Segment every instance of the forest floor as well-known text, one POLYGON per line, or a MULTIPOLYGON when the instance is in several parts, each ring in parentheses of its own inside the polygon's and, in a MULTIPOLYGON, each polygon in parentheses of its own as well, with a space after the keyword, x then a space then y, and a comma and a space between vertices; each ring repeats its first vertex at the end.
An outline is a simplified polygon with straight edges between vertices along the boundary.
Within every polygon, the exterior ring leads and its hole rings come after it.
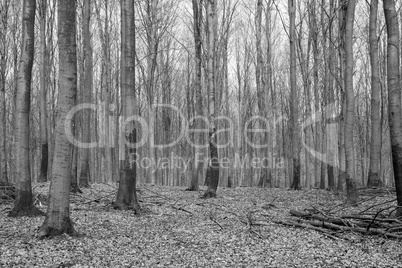
MULTIPOLYGON (((274 222, 290 220, 289 209, 302 210, 314 208, 346 214, 362 211, 374 204, 394 199, 395 193, 362 196, 359 205, 352 207, 345 204, 343 197, 325 190, 308 190, 292 191, 280 189, 239 188, 233 189, 219 188, 217 199, 201 199, 202 192, 190 192, 178 187, 141 186, 139 192, 142 209, 141 215, 136 215, 131 211, 116 211, 111 208, 111 203, 115 197, 116 187, 111 185, 94 184, 82 194, 74 194, 71 198, 71 211, 75 229, 82 235, 76 237, 64 236, 41 240, 37 238, 38 227, 42 224, 44 217, 30 218, 12 218, 6 217, 13 204, 4 202, 0 206, 0 267, 213 267, 402 267, 402 242, 395 239, 387 239, 383 237, 347 232, 331 236, 311 230, 286 226, 274 222)), ((43 204, 41 209, 45 211, 48 184, 37 184, 33 190, 43 204)), ((380 208, 375 206, 374 211, 380 208)))

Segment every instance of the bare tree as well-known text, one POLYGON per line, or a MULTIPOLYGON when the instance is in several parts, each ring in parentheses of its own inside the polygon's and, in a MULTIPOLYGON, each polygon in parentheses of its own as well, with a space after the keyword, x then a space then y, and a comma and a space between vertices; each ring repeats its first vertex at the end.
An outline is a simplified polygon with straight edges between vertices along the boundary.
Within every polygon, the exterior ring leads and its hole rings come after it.
MULTIPOLYGON (((202 13, 202 1, 192 0, 193 14, 193 31, 195 46, 195 72, 196 70, 195 79, 195 87, 196 109, 196 116, 202 116, 203 114, 202 87, 201 89, 202 78, 201 80, 202 72, 202 42, 201 35, 202 13)), ((198 190, 200 181, 203 181, 203 166, 201 161, 196 161, 195 165, 194 173, 192 174, 191 183, 189 190, 195 191, 198 190)), ((202 144, 203 140, 203 135, 199 132, 195 132, 194 137, 196 146, 194 151, 195 155, 194 160, 195 162, 196 160, 197 154, 201 154, 201 150, 197 147, 202 144)), ((199 118, 195 124, 197 130, 202 128, 201 120, 199 118)))
POLYGON ((6 149, 7 126, 6 113, 6 97, 5 93, 6 89, 6 81, 7 55, 7 49, 8 51, 7 40, 8 17, 9 9, 9 1, 0 1, 0 7, 2 11, 0 15, 0 183, 8 183, 7 162, 7 157, 8 153, 6 149))
POLYGON ((356 183, 354 176, 355 175, 354 146, 353 140, 354 118, 354 102, 353 79, 353 69, 354 65, 353 52, 353 34, 356 0, 349 0, 346 13, 345 46, 345 63, 346 65, 344 77, 345 82, 346 104, 345 133, 345 145, 346 167, 346 178, 347 198, 349 203, 356 203, 358 200, 358 195, 356 183))
POLYGON ((370 157, 370 165, 367 186, 381 186, 381 181, 379 172, 380 168, 381 139, 380 104, 380 64, 377 32, 378 0, 371 0, 370 9, 369 34, 370 55, 371 69, 371 134, 370 157))
POLYGON ((398 207, 397 212, 398 217, 402 216, 402 124, 401 101, 400 74, 400 55, 399 44, 400 38, 398 16, 396 12, 395 3, 393 0, 384 0, 383 3, 388 36, 387 47, 387 80, 388 84, 389 120, 392 158, 392 162, 397 198, 398 207))
POLYGON ((16 107, 15 137, 16 145, 16 177, 18 178, 17 189, 17 198, 14 207, 10 213, 10 216, 18 216, 27 215, 32 216, 42 214, 33 204, 31 181, 30 160, 30 109, 31 85, 32 69, 34 57, 34 27, 36 0, 24 0, 23 5, 23 10, 22 33, 23 37, 17 84, 16 107))
MULTIPOLYGON (((85 0, 83 4, 83 19, 82 28, 83 42, 84 58, 83 85, 84 83, 82 98, 83 96, 82 103, 90 103, 92 94, 92 86, 93 72, 92 70, 93 66, 90 28, 91 8, 91 0, 85 0)), ((82 149, 81 171, 79 179, 79 185, 83 187, 88 187, 89 185, 90 172, 89 159, 89 149, 82 149)), ((90 119, 91 115, 89 110, 84 110, 82 117, 82 135, 84 143, 89 143, 91 138, 90 119)))
POLYGON ((288 0, 288 8, 290 24, 289 34, 290 50, 290 113, 290 134, 291 138, 292 158, 292 162, 291 160, 293 170, 292 175, 292 184, 291 188, 296 190, 300 189, 300 163, 299 150, 298 115, 298 102, 296 78, 296 42, 295 38, 296 34, 295 20, 296 16, 296 0, 288 0))
POLYGON ((136 134, 136 128, 134 123, 130 117, 137 115, 137 105, 135 91, 135 22, 134 1, 130 0, 121 0, 121 72, 122 104, 122 110, 125 121, 124 128, 121 132, 120 147, 120 179, 116 203, 113 207, 125 210, 131 208, 138 214, 140 207, 137 199, 136 190, 136 186, 137 168, 136 163, 132 158, 136 152, 135 145, 137 141, 136 134))
POLYGON ((208 51, 208 64, 207 62, 209 97, 208 95, 210 122, 209 147, 210 160, 208 166, 207 174, 208 188, 203 197, 215 197, 219 181, 219 163, 217 145, 217 138, 216 131, 213 120, 214 120, 217 114, 218 105, 217 104, 216 75, 216 49, 217 27, 216 0, 207 0, 207 29, 208 51))
POLYGON ((70 217, 69 201, 70 195, 71 173, 71 144, 68 139, 67 135, 74 133, 74 129, 69 133, 65 133, 65 125, 69 126, 71 130, 75 128, 71 124, 72 118, 67 118, 67 113, 75 106, 77 87, 77 62, 76 39, 76 0, 58 2, 58 34, 59 56, 59 94, 57 108, 55 135, 55 152, 53 161, 49 203, 45 220, 39 231, 39 237, 56 236, 65 233, 70 234, 74 234, 74 229, 70 217))
MULTIPOLYGON (((267 118, 266 95, 266 84, 263 67, 264 65, 263 59, 262 44, 262 11, 263 7, 262 0, 258 0, 257 3, 255 20, 256 28, 256 50, 257 57, 256 62, 256 85, 258 100, 258 105, 259 113, 263 118, 267 118)), ((264 186, 266 182, 268 182, 268 168, 268 163, 263 163, 261 169, 261 176, 259 185, 264 186)), ((261 145, 265 148, 262 148, 262 155, 263 159, 267 158, 268 154, 268 134, 269 133, 265 132, 262 138, 262 143, 261 145)), ((264 126, 267 130, 269 126, 264 126)))
POLYGON ((47 125, 47 120, 46 97, 46 86, 47 68, 46 55, 47 51, 46 44, 46 28, 47 0, 42 0, 39 7, 40 27, 40 91, 40 129, 41 151, 41 158, 40 173, 38 181, 43 182, 47 181, 48 157, 48 148, 47 125))

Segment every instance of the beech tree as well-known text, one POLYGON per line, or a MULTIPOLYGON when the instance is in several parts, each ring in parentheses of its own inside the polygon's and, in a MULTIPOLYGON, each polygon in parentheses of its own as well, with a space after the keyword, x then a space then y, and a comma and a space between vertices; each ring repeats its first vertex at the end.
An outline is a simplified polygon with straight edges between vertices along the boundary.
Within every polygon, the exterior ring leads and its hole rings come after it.
POLYGON ((217 103, 216 74, 216 41, 217 35, 216 0, 207 0, 207 29, 208 51, 208 57, 207 68, 208 86, 209 92, 208 96, 210 121, 209 146, 209 162, 207 172, 208 187, 203 197, 216 197, 216 193, 219 182, 219 163, 217 145, 216 129, 214 123, 214 119, 216 118, 218 106, 217 103))
MULTIPOLYGON (((83 18, 82 29, 84 57, 84 70, 83 85, 84 83, 82 98, 82 103, 90 103, 92 98, 92 88, 93 70, 92 72, 93 65, 90 27, 91 9, 91 0, 84 0, 83 3, 83 18)), ((83 147, 82 151, 81 162, 81 172, 79 178, 79 185, 82 187, 88 187, 89 185, 90 172, 89 159, 89 149, 83 147)), ((82 135, 84 143, 89 143, 91 139, 91 121, 90 123, 91 113, 87 109, 83 111, 82 119, 82 135)))
MULTIPOLYGON (((195 47, 195 84, 194 88, 196 101, 196 116, 203 116, 203 109, 202 86, 202 44, 201 34, 202 16, 202 5, 203 1, 192 0, 193 16, 193 32, 195 47)), ((195 167, 192 174, 191 183, 189 190, 194 191, 198 190, 200 181, 203 181, 203 166, 200 160, 199 162, 195 162, 195 167)), ((197 154, 201 154, 201 150, 197 147, 203 143, 203 135, 199 132, 195 132, 194 137, 196 146, 194 152, 194 161, 196 161, 197 154)), ((202 124, 200 118, 195 123, 195 128, 198 130, 202 128, 202 124)))
POLYGON ((23 0, 23 7, 22 30, 22 44, 17 84, 16 107, 15 137, 16 145, 16 168, 15 172, 18 180, 17 185, 17 198, 14 207, 10 213, 10 216, 25 216, 23 215, 33 216, 42 214, 33 204, 31 181, 30 158, 30 109, 32 68, 34 57, 34 27, 36 0, 23 0))
POLYGON ((2 11, 0 15, 0 185, 8 182, 7 163, 7 156, 8 154, 6 150, 7 125, 6 114, 6 97, 5 93, 6 89, 6 73, 8 56, 7 55, 8 46, 7 37, 8 21, 9 5, 9 1, 0 1, 0 7, 2 11))
POLYGON ((370 156, 370 162, 367 186, 379 186, 382 184, 379 173, 380 169, 381 139, 381 135, 380 104, 381 101, 380 96, 380 64, 377 32, 378 8, 378 0, 371 0, 370 7, 369 36, 370 53, 371 73, 371 133, 370 156))
POLYGON ((397 198, 397 205, 399 206, 396 213, 397 217, 402 217, 402 124, 401 101, 400 74, 400 52, 399 44, 400 38, 398 18, 396 11, 394 0, 384 0, 383 5, 387 30, 387 72, 388 94, 389 110, 388 114, 390 130, 390 134, 392 158, 392 162, 397 198))
POLYGON ((347 5, 346 18, 345 41, 345 63, 346 65, 344 77, 345 92, 346 96, 346 113, 344 133, 345 143, 346 169, 346 179, 345 177, 347 192, 347 198, 349 203, 356 203, 358 200, 358 195, 355 177, 354 145, 353 140, 354 116, 354 102, 353 79, 354 62, 353 55, 353 30, 356 4, 356 0, 349 0, 347 5))
POLYGON ((47 64, 46 57, 47 52, 46 43, 46 24, 47 4, 47 0, 41 0, 39 7, 40 29, 40 129, 41 151, 41 159, 40 172, 38 181, 43 182, 47 181, 48 159, 48 147, 47 124, 47 111, 46 107, 47 103, 46 98, 47 64))
POLYGON ((290 24, 289 33, 290 55, 290 77, 289 75, 290 83, 290 125, 291 147, 292 155, 291 153, 292 161, 292 173, 291 177, 292 179, 292 183, 291 188, 297 190, 301 188, 300 181, 300 162, 299 149, 298 108, 298 99, 296 79, 296 42, 295 38, 296 34, 295 20, 296 16, 296 0, 288 0, 288 8, 290 24))
POLYGON ((70 213, 69 202, 70 194, 72 154, 71 153, 72 145, 69 141, 67 135, 75 134, 74 129, 71 123, 72 118, 67 118, 67 114, 74 106, 76 101, 77 83, 77 62, 76 39, 76 8, 77 4, 76 0, 58 2, 58 35, 59 57, 59 94, 57 106, 55 137, 55 151, 53 160, 51 181, 49 193, 49 202, 45 219, 39 231, 39 237, 56 236, 64 233, 69 234, 74 234, 74 230, 73 225, 70 219, 70 213), (71 129, 70 133, 66 133, 66 129, 71 129))
POLYGON ((134 0, 121 0, 121 71, 122 101, 122 110, 125 122, 121 131, 120 148, 120 179, 116 202, 114 207, 124 210, 131 208, 138 214, 140 207, 137 199, 136 190, 136 186, 137 168, 136 163, 132 158, 136 152, 136 144, 137 140, 136 133, 136 128, 132 117, 138 114, 137 109, 137 105, 135 89, 135 23, 134 0))

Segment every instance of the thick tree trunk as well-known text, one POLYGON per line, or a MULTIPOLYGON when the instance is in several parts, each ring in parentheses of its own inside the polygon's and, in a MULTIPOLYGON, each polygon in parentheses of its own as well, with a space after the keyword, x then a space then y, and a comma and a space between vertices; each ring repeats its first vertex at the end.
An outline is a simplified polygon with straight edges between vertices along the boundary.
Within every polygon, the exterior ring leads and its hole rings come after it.
POLYGON ((134 122, 129 118, 138 114, 135 91, 135 23, 134 2, 131 0, 121 0, 121 77, 122 99, 122 111, 125 121, 124 128, 121 128, 122 131, 119 146, 120 157, 119 158, 121 171, 120 172, 120 179, 117 197, 114 207, 123 210, 132 209, 138 214, 140 210, 140 206, 137 199, 136 189, 137 167, 134 157, 136 153, 136 128, 134 122))
MULTIPOLYGON (((149 153, 150 159, 156 163, 156 157, 157 157, 154 144, 155 144, 155 126, 156 112, 153 107, 155 99, 155 76, 157 64, 158 47, 157 20, 157 4, 158 4, 156 0, 147 0, 147 42, 148 46, 147 69, 147 77, 146 86, 149 109, 148 117, 149 121, 148 120, 149 127, 148 131, 149 147, 149 153)), ((152 166, 148 170, 149 182, 153 185, 157 184, 157 166, 152 166)))
POLYGON ((34 25, 36 0, 24 0, 23 4, 22 39, 21 56, 19 64, 19 68, 17 84, 16 107, 15 137, 16 147, 16 169, 15 173, 17 180, 17 198, 14 207, 9 215, 12 216, 33 216, 42 214, 39 210, 34 207, 33 202, 31 182, 30 161, 30 112, 31 82, 33 61, 34 57, 34 25))
POLYGON ((338 39, 339 45, 338 49, 339 55, 339 72, 340 94, 340 105, 341 113, 339 123, 339 166, 338 179, 337 190, 342 193, 346 177, 345 147, 344 130, 346 113, 345 106, 345 81, 344 77, 345 71, 345 21, 347 6, 347 0, 339 0, 339 27, 338 25, 339 33, 338 32, 339 37, 338 39))
POLYGON ((296 45, 295 34, 296 0, 288 0, 288 5, 290 24, 289 34, 290 48, 290 114, 290 133, 291 137, 292 159, 292 182, 291 189, 297 190, 301 188, 300 181, 300 158, 298 125, 298 99, 296 79, 296 45))
MULTIPOLYGON (((91 0, 86 0, 83 4, 83 20, 82 27, 84 58, 84 76, 83 81, 84 85, 83 90, 83 98, 82 103, 90 103, 92 94, 92 70, 93 66, 91 41, 90 40, 90 24, 91 4, 91 0)), ((81 171, 79 179, 79 185, 82 187, 89 187, 90 172, 89 159, 90 153, 89 149, 83 148, 82 150, 81 171)), ((91 133, 90 122, 91 114, 89 110, 85 109, 82 113, 82 135, 84 143, 89 143, 91 139, 91 133)))
POLYGON ((46 55, 47 51, 46 46, 46 20, 47 0, 42 0, 40 8, 40 59, 40 129, 41 151, 41 157, 40 174, 38 180, 40 182, 47 182, 48 156, 48 145, 47 128, 46 93, 46 78, 47 74, 46 72, 47 68, 46 55))
POLYGON ((392 161, 397 198, 397 203, 399 207, 396 213, 398 217, 402 217, 402 137, 402 124, 401 101, 400 74, 400 55, 399 44, 400 38, 398 18, 396 11, 394 0, 384 0, 383 3, 388 36, 387 55, 387 80, 388 84, 389 120, 391 145, 392 157, 392 161))
MULTIPOLYGON (((263 7, 262 0, 258 0, 257 5, 255 21, 256 25, 256 70, 256 84, 258 100, 258 104, 257 102, 260 117, 267 118, 266 105, 266 82, 264 78, 263 66, 263 62, 262 43, 261 45, 262 37, 262 11, 263 7)), ((268 180, 268 174, 269 172, 268 167, 268 163, 263 162, 261 166, 260 180, 257 186, 264 187, 268 180)), ((268 133, 264 132, 263 136, 261 139, 261 144, 264 148, 261 148, 261 159, 268 159, 268 133)), ((269 126, 263 124, 262 128, 269 129, 269 126)))
MULTIPOLYGON (((196 109, 196 116, 202 116, 203 114, 202 90, 201 86, 202 66, 202 46, 201 35, 202 1, 196 0, 192 0, 193 12, 193 25, 195 48, 195 67, 196 71, 195 78, 195 87, 196 109)), ((199 182, 204 180, 203 161, 197 161, 198 157, 202 155, 203 150, 198 147, 203 143, 203 134, 199 132, 195 132, 194 135, 195 144, 196 144, 194 152, 194 167, 190 185, 189 190, 194 191, 199 190, 199 182)), ((195 128, 198 130, 202 128, 202 121, 198 119, 195 124, 195 128)))
POLYGON ((380 99, 380 67, 379 52, 377 34, 378 0, 371 0, 370 9, 369 35, 370 51, 371 73, 371 133, 370 156, 370 163, 367 186, 381 186, 382 183, 380 177, 379 170, 380 172, 381 134, 380 107, 381 100, 380 99))
POLYGON ((75 132, 72 123, 72 118, 67 118, 67 114, 74 106, 76 101, 77 83, 77 63, 76 40, 76 0, 58 2, 58 23, 59 57, 59 94, 57 107, 55 135, 55 151, 52 168, 53 168, 50 189, 49 203, 45 220, 39 231, 39 237, 56 236, 65 233, 70 234, 74 234, 74 230, 73 225, 70 219, 70 211, 69 204, 71 180, 71 152, 72 146, 68 139, 67 135, 71 135, 75 132), (70 126, 70 133, 66 133, 65 129, 65 125, 70 126))
POLYGON ((6 34, 8 26, 7 24, 8 18, 9 2, 5 1, 1 7, 2 11, 0 15, 0 183, 8 183, 7 164, 7 155, 8 153, 6 149, 7 126, 6 115, 6 98, 5 94, 6 84, 7 53, 8 48, 7 45, 6 34))
MULTIPOLYGON (((335 92, 334 83, 334 78, 336 75, 336 53, 334 37, 333 38, 334 29, 333 31, 334 20, 329 20, 328 30, 329 32, 329 44, 328 67, 329 71, 328 82, 328 92, 326 97, 327 105, 334 105, 335 98, 334 90, 335 92)), ((334 137, 338 136, 333 134, 336 134, 332 132, 327 129, 327 125, 325 124, 326 141, 327 153, 327 170, 328 184, 328 188, 335 191, 335 168, 334 170, 336 151, 334 150, 334 146, 329 146, 338 141, 334 137)), ((330 1, 330 17, 332 18, 336 13, 336 8, 335 1, 330 1)), ((330 118, 333 114, 328 114, 325 118, 330 118)))
POLYGON ((210 96, 208 96, 208 102, 210 102, 210 108, 209 112, 210 116, 210 123, 209 152, 211 160, 208 166, 207 175, 206 181, 208 181, 208 188, 204 195, 206 197, 215 197, 217 189, 219 182, 219 164, 217 142, 217 138, 215 134, 215 125, 213 121, 217 114, 217 102, 216 79, 216 48, 215 49, 216 43, 217 34, 216 27, 217 27, 216 20, 216 0, 207 0, 207 13, 208 27, 207 32, 208 38, 208 68, 207 66, 208 74, 208 81, 210 92, 210 96))
POLYGON ((354 102, 353 79, 353 67, 354 63, 353 54, 353 31, 356 0, 349 0, 346 13, 345 47, 345 63, 346 65, 344 78, 345 80, 346 105, 345 130, 345 145, 346 167, 346 178, 347 197, 349 203, 355 204, 358 200, 358 195, 355 177, 355 170, 354 147, 353 137, 354 121, 354 102))

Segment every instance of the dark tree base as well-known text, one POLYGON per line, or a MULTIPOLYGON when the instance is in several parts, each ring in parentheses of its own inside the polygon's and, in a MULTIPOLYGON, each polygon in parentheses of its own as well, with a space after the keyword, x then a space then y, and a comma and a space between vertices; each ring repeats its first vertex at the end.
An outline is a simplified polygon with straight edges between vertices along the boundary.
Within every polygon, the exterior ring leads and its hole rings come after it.
POLYGON ((200 188, 190 187, 188 188, 186 188, 185 191, 198 191, 199 189, 200 188))
POLYGON ((113 202, 112 205, 113 209, 118 210, 124 211, 133 210, 134 212, 134 214, 140 214, 141 208, 139 204, 138 203, 129 205, 127 205, 123 203, 119 203, 113 202))
POLYGON ((70 219, 66 219, 62 225, 63 225, 61 229, 56 229, 58 228, 51 227, 45 222, 40 229, 38 234, 38 238, 42 239, 46 238, 50 238, 64 234, 67 234, 71 236, 78 236, 78 234, 74 229, 73 225, 70 219))
POLYGON ((83 193, 82 190, 77 186, 79 185, 74 184, 76 185, 71 185, 71 193, 83 193))
POLYGON ((20 204, 18 204, 9 212, 8 216, 11 217, 21 217, 25 216, 30 217, 45 216, 45 213, 33 205, 29 207, 24 207, 20 204))
POLYGON ((374 173, 370 171, 369 172, 368 181, 367 186, 370 187, 382 187, 382 182, 379 178, 379 174, 378 173, 374 173))
POLYGON ((47 173, 45 174, 40 174, 40 175, 37 181, 40 183, 48 182, 47 181, 47 173))
POLYGON ((216 198, 217 194, 216 195, 216 191, 211 190, 207 190, 202 197, 203 198, 216 198))
POLYGON ((79 182, 79 186, 82 188, 90 188, 90 186, 88 180, 84 178, 85 179, 81 178, 80 178, 79 182))

